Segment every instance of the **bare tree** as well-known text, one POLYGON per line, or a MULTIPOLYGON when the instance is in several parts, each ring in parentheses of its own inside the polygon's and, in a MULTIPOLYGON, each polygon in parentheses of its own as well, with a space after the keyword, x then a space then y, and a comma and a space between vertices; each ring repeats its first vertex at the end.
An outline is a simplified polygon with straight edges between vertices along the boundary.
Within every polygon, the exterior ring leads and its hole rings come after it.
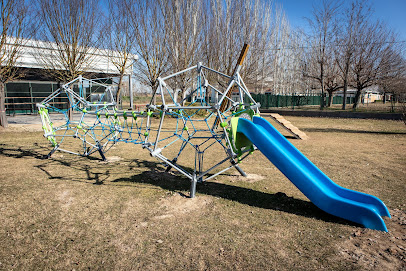
MULTIPOLYGON (((165 17, 165 37, 168 53, 168 59, 170 66, 172 72, 183 70, 195 64, 200 58, 200 50, 202 42, 202 21, 203 15, 202 0, 193 1, 183 0, 168 0, 162 2, 163 13, 165 17)), ((180 91, 183 103, 191 78, 189 73, 183 73, 183 74, 174 78, 176 86, 180 91)))
POLYGON ((398 98, 401 103, 402 117, 405 124, 406 124, 406 74, 403 74, 405 75, 394 82, 393 87, 393 93, 398 96, 398 98))
POLYGON ((130 24, 134 32, 135 46, 135 50, 141 59, 135 63, 136 72, 135 76, 142 84, 151 88, 153 93, 155 91, 158 85, 158 78, 163 74, 168 71, 168 52, 165 43, 166 30, 165 23, 165 18, 160 5, 158 1, 150 0, 133 0, 135 1, 128 0, 126 6, 130 14, 131 19, 130 24))
POLYGON ((109 0, 109 14, 106 27, 108 35, 107 43, 108 55, 113 64, 117 69, 119 73, 119 81, 116 96, 116 102, 120 104, 120 93, 121 95, 123 77, 128 69, 132 67, 134 61, 135 61, 133 53, 135 49, 136 41, 134 30, 131 23, 131 14, 127 8, 126 0, 109 0))
MULTIPOLYGON (((272 29, 271 37, 269 43, 272 54, 270 56, 271 63, 270 68, 271 66, 272 88, 275 94, 286 94, 285 92, 288 81, 286 77, 289 57, 293 53, 290 48, 295 48, 297 44, 292 42, 291 36, 292 32, 286 17, 280 9, 276 9, 274 16, 274 24, 272 29)), ((293 71, 289 67, 289 72, 293 71)))
POLYGON ((310 65, 314 65, 312 69, 310 69, 311 73, 306 75, 307 76, 319 82, 322 96, 321 103, 321 108, 324 108, 324 98, 326 86, 326 75, 328 74, 327 70, 330 68, 328 64, 334 62, 330 60, 335 58, 332 48, 332 43, 336 30, 336 19, 339 11, 340 3, 330 0, 322 0, 319 6, 313 6, 313 18, 308 20, 312 30, 311 46, 313 50, 312 57, 310 65))
POLYGON ((297 93, 304 92, 306 88, 305 80, 309 78, 304 78, 303 67, 306 50, 305 52, 304 38, 303 35, 300 31, 294 31, 289 28, 286 31, 286 36, 284 40, 282 49, 278 50, 279 54, 279 61, 276 66, 277 74, 274 78, 275 82, 279 85, 279 93, 286 95, 292 95, 297 93))
POLYGON ((402 75, 395 78, 393 78, 389 80, 384 82, 384 88, 386 88, 387 92, 392 94, 391 103, 391 111, 394 112, 395 103, 398 102, 401 104, 401 108, 402 116, 404 122, 406 125, 406 68, 405 70, 406 65, 406 61, 403 59, 402 75))
POLYGON ((232 75, 238 56, 238 53, 245 43, 250 44, 250 49, 241 72, 247 83, 258 90, 263 91, 264 85, 264 79, 270 76, 272 71, 269 67, 273 62, 272 56, 274 52, 271 51, 272 45, 271 36, 277 36, 279 29, 279 19, 282 13, 280 9, 273 9, 272 1, 242 1, 244 0, 230 1, 210 0, 204 2, 204 21, 202 50, 203 58, 208 65, 226 74, 232 75))
POLYGON ((272 47, 271 38, 280 27, 279 22, 274 19, 284 17, 283 11, 279 8, 273 8, 273 1, 247 1, 248 3, 240 7, 246 11, 243 12, 243 16, 239 18, 239 23, 243 31, 243 35, 240 40, 251 45, 250 49, 241 72, 248 84, 254 84, 256 92, 264 92, 265 80, 271 76, 272 72, 269 67, 272 63, 272 47))
POLYGON ((402 56, 404 51, 404 47, 402 43, 393 43, 390 47, 386 48, 383 53, 382 58, 380 65, 380 75, 378 81, 379 86, 381 86, 384 92, 384 103, 385 101, 385 97, 387 93, 402 93, 402 87, 399 87, 406 77, 406 59, 402 56))
POLYGON ((394 52, 391 48, 392 48, 396 39, 394 35, 385 26, 385 25, 378 21, 374 24, 370 23, 357 33, 355 40, 357 45, 354 52, 354 58, 350 66, 351 70, 350 76, 351 76, 350 84, 357 90, 354 101, 353 108, 357 108, 362 92, 366 88, 378 83, 383 71, 388 65, 388 60, 392 59, 391 53, 394 52))
POLYGON ((100 15, 99 2, 96 0, 38 0, 41 14, 42 27, 39 38, 47 43, 42 42, 38 42, 38 53, 37 60, 42 64, 51 76, 60 81, 64 82, 69 81, 82 74, 91 67, 95 52, 100 40, 97 39, 99 32, 100 15))
MULTIPOLYGON (((325 80, 325 89, 328 94, 328 101, 327 106, 329 107, 332 105, 334 92, 342 88, 342 84, 338 75, 339 71, 339 69, 335 56, 328 58, 328 59, 326 63, 328 68, 326 69, 325 80)), ((330 52, 333 53, 332 49, 330 52)))
POLYGON ((0 126, 7 127, 8 125, 5 109, 5 84, 9 81, 19 77, 18 71, 15 65, 21 54, 22 47, 24 43, 24 37, 29 38, 32 33, 32 30, 29 24, 31 23, 27 7, 25 1, 7 0, 0 0, 0 29, 1 33, 0 42, 0 126))
POLYGON ((356 0, 351 3, 349 8, 344 9, 341 19, 337 28, 337 34, 335 38, 336 45, 335 48, 336 62, 338 66, 343 88, 343 100, 342 109, 345 110, 347 101, 347 92, 349 81, 350 66, 353 60, 356 46, 356 38, 360 31, 365 28, 372 11, 368 1, 356 0))

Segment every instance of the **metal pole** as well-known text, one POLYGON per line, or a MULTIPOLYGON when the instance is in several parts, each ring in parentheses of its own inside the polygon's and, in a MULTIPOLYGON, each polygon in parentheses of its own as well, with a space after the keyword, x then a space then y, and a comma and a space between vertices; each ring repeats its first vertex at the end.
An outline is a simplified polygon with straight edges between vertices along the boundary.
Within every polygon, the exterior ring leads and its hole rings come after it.
POLYGON ((132 81, 134 69, 135 60, 136 62, 138 59, 138 55, 135 55, 133 59, 132 58, 131 70, 129 76, 129 87, 130 103, 130 107, 132 111, 134 107, 133 87, 133 83, 132 81))
POLYGON ((130 107, 132 111, 134 107, 133 87, 132 79, 133 75, 133 70, 131 70, 131 72, 129 76, 129 87, 130 103, 130 107))
POLYGON ((194 198, 195 197, 196 189, 197 179, 195 174, 193 174, 193 177, 191 181, 190 194, 190 198, 194 198))

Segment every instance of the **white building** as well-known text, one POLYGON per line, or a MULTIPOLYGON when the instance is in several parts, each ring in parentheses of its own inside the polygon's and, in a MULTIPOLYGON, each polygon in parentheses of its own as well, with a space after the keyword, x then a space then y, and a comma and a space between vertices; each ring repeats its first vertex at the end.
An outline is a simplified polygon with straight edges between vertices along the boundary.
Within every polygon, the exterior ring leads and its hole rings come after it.
MULTIPOLYGON (((63 70, 64 66, 58 63, 58 58, 54 56, 59 52, 55 43, 35 40, 23 40, 20 55, 14 65, 19 68, 21 75, 15 80, 6 84, 6 111, 8 114, 23 113, 31 113, 36 111, 35 104, 46 97, 58 88, 60 84, 66 82, 56 82, 44 71, 48 68, 63 70), (47 67, 48 63, 52 63, 52 67, 47 67)), ((119 56, 119 52, 95 48, 90 48, 90 53, 85 65, 83 67, 84 77, 104 78, 104 83, 112 83, 119 73, 118 69, 113 63, 119 56)), ((130 66, 125 73, 129 76, 132 72, 130 66)), ((136 54, 131 57, 134 61, 139 58, 136 54)), ((13 38, 9 37, 9 44, 13 44, 13 38)))

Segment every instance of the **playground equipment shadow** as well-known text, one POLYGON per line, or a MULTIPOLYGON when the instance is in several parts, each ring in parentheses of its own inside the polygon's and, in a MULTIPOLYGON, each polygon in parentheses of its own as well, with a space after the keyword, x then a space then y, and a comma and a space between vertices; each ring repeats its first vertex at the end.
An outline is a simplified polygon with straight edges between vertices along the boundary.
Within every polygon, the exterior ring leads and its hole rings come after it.
MULTIPOLYGON (((269 209, 293 214, 329 222, 362 227, 361 225, 336 217, 325 212, 315 206, 312 202, 288 196, 284 193, 279 192, 275 193, 267 193, 243 187, 212 181, 197 183, 197 196, 203 194, 234 201, 251 206, 265 209, 269 209)), ((172 192, 178 193, 184 197, 188 197, 186 194, 190 186, 190 180, 180 175, 165 172, 160 163, 137 159, 132 160, 138 166, 145 167, 150 169, 134 175, 128 178, 120 178, 107 182, 103 182, 111 176, 108 171, 102 174, 98 174, 90 173, 90 165, 76 165, 68 160, 64 159, 53 158, 52 160, 60 164, 86 173, 87 181, 91 181, 95 185, 111 185, 118 182, 124 182, 148 184, 153 185, 172 192)), ((5 156, 15 158, 31 157, 42 160, 47 158, 41 152, 34 149, 20 147, 16 148, 4 144, 0 144, 0 156, 5 156)), ((68 176, 62 176, 54 175, 47 171, 45 164, 34 166, 47 175, 49 179, 65 180, 78 182, 77 178, 72 179, 68 176)), ((90 156, 89 160, 100 160, 90 156)), ((223 174, 219 176, 235 176, 228 174, 223 174)))
MULTIPOLYGON (((270 209, 316 219, 345 225, 362 226, 356 223, 351 222, 329 214, 316 207, 312 202, 288 196, 284 193, 279 192, 275 193, 267 193, 239 186, 212 181, 197 183, 197 196, 203 194, 225 199, 234 201, 251 206, 266 209, 270 209)), ((119 178, 111 182, 147 183, 177 193, 185 197, 189 197, 184 192, 190 188, 190 180, 179 175, 175 175, 164 171, 159 163, 135 159, 136 163, 147 167, 149 170, 132 176, 128 178, 119 178)), ((231 175, 226 173, 219 176, 231 176, 238 177, 238 175, 231 175)))

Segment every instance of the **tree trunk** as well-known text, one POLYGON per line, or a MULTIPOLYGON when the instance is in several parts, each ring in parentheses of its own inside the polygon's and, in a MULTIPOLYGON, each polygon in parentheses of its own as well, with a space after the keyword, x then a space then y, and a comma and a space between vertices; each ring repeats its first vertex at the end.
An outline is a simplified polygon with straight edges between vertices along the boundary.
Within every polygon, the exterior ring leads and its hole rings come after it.
POLYGON ((391 103, 391 107, 390 112, 393 113, 395 112, 396 96, 394 93, 392 96, 391 103))
POLYGON ((324 84, 324 80, 322 80, 321 96, 321 100, 320 109, 323 110, 325 105, 325 95, 324 84))
MULTIPOLYGON (((69 93, 68 92, 68 97, 67 112, 69 121, 73 121, 74 120, 73 109, 73 104, 71 104, 71 101, 73 101, 73 98, 71 94, 69 93)), ((58 82, 58 88, 60 89, 62 86, 61 82, 58 82)))
POLYGON ((333 92, 332 90, 328 90, 328 96, 329 94, 327 107, 331 107, 333 99, 333 92))
POLYGON ((187 92, 186 94, 186 89, 182 88, 181 89, 182 97, 182 101, 181 106, 185 106, 186 102, 187 92))
POLYGON ((0 83, 0 126, 7 128, 8 126, 8 122, 6 117, 5 104, 5 83, 1 82, 0 83))
POLYGON ((323 110, 325 105, 325 85, 324 66, 324 62, 320 62, 320 74, 321 82, 320 80, 321 86, 321 100, 320 109, 323 110))
POLYGON ((344 73, 343 86, 343 99, 342 110, 344 110, 346 109, 347 97, 348 81, 349 65, 349 61, 347 61, 346 64, 344 73))
POLYGON ((116 95, 116 99, 117 109, 120 103, 121 98, 120 96, 121 90, 122 80, 124 75, 122 74, 120 74, 118 86, 116 95))
POLYGON ((344 110, 346 109, 347 97, 347 92, 348 84, 346 80, 344 81, 343 94, 343 100, 342 109, 344 110))
POLYGON ((357 90, 354 100, 353 109, 356 109, 358 105, 360 98, 362 89, 357 89, 357 90))
POLYGON ((152 91, 153 99, 152 104, 155 105, 156 105, 156 99, 157 97, 156 92, 159 86, 159 84, 156 80, 154 83, 153 81, 152 87, 152 91))

